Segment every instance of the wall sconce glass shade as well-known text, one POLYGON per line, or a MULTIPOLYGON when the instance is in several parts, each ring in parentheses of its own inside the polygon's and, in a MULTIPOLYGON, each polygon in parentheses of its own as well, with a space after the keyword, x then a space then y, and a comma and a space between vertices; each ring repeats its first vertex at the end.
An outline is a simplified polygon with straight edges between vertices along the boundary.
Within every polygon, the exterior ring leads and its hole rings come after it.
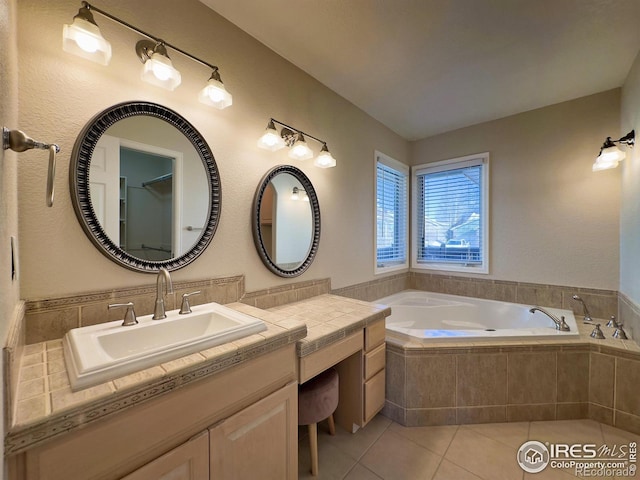
POLYGON ((313 157, 313 153, 306 143, 302 134, 303 133, 298 133, 297 138, 295 142, 292 146, 288 154, 289 157, 295 160, 304 160, 309 159, 313 157))
POLYGON ((264 133, 259 139, 256 145, 260 148, 272 151, 276 151, 281 149, 285 147, 286 145, 284 140, 275 127, 274 123, 271 119, 264 133))
POLYGON ((314 161, 314 165, 321 168, 330 168, 336 166, 336 160, 332 156, 327 147, 326 144, 324 144, 319 155, 318 155, 314 161))
POLYGON ((146 40, 140 40, 136 46, 136 50, 141 60, 144 64, 141 76, 142 80, 153 85, 173 91, 181 82, 181 74, 173 65, 167 53, 166 49, 162 43, 156 43, 146 40), (153 48, 148 48, 153 44, 153 48))
POLYGON ((617 146, 613 145, 613 146, 602 149, 600 154, 593 165, 592 170, 594 171, 598 171, 617 167, 620 161, 624 160, 626 156, 625 152, 621 151, 617 146))
POLYGON ((626 153, 617 147, 615 143, 621 143, 632 147, 635 142, 635 131, 633 130, 626 135, 614 141, 608 136, 601 148, 600 153, 592 167, 592 171, 597 171, 614 168, 618 166, 619 162, 625 159, 626 153))
POLYGON ((102 65, 108 65, 112 55, 111 44, 103 38, 99 28, 95 22, 92 14, 88 8, 82 6, 70 25, 65 24, 63 27, 63 50, 70 53, 102 65))
POLYGON ((220 109, 224 109, 232 104, 232 96, 225 88, 218 71, 214 70, 205 87, 201 90, 198 98, 201 103, 220 109))

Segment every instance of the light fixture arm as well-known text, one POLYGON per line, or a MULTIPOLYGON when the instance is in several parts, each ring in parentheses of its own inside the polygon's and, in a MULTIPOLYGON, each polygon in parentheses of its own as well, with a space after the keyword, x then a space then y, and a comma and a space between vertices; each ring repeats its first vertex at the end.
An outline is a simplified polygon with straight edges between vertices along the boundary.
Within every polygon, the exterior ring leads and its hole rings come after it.
POLYGON ((161 44, 172 49, 196 62, 208 67, 214 71, 219 71, 218 67, 196 57, 180 48, 173 45, 153 35, 138 28, 123 20, 85 1, 81 1, 82 6, 90 11, 96 12, 111 20, 132 30, 152 40, 158 44, 161 44))
POLYGON ((286 124, 271 117, 270 121, 278 124, 288 129, 293 132, 303 134, 304 137, 308 137, 314 140, 323 145, 326 145, 326 142, 318 138, 303 131, 286 124))
POLYGON ((613 140, 608 136, 600 150, 611 147, 614 147, 616 143, 621 143, 633 147, 635 143, 635 130, 631 130, 629 133, 617 140, 613 140))

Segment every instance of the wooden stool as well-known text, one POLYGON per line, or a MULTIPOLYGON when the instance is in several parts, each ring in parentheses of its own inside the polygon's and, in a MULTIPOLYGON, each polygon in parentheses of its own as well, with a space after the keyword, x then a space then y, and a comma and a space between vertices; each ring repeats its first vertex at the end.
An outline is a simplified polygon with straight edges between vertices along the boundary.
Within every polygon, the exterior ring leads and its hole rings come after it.
POLYGON ((333 416, 338 404, 338 384, 339 380, 337 370, 330 369, 325 371, 303 384, 299 387, 298 406, 298 425, 308 425, 308 429, 310 442, 311 464, 311 472, 315 477, 318 473, 317 423, 328 418, 330 434, 335 435, 335 426, 333 416))

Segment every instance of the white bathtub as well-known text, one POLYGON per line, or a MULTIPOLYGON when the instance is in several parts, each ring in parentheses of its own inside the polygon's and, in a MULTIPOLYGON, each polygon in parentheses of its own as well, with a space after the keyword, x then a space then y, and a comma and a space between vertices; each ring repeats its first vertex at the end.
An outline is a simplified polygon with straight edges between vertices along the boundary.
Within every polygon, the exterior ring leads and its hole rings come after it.
POLYGON ((396 332, 426 341, 480 341, 500 338, 513 339, 546 339, 577 338, 579 334, 575 318, 572 311, 541 306, 557 317, 563 316, 570 328, 570 332, 563 332, 555 329, 555 324, 549 317, 538 311, 532 314, 528 310, 534 305, 526 305, 414 290, 407 290, 396 294, 376 300, 375 302, 391 306, 391 314, 386 321, 387 331, 396 332))

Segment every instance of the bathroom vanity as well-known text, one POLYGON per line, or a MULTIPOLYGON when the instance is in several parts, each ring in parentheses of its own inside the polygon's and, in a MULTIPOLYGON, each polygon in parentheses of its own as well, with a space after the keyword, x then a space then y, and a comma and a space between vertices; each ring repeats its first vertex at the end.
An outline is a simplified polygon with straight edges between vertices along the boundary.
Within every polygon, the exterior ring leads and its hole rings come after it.
MULTIPOLYGON (((30 416, 18 411, 4 441, 11 480, 116 479, 139 480, 143 479, 264 478, 297 479, 297 386, 333 365, 340 373, 340 399, 335 421, 349 431, 354 431, 367 423, 384 405, 384 319, 389 313, 388 307, 332 295, 319 296, 274 308, 269 311, 238 303, 227 306, 265 320, 266 331, 74 393, 68 386, 60 340, 27 347, 32 351, 41 347, 46 372, 58 371, 58 376, 45 375, 49 380, 66 381, 63 387, 44 396, 50 403, 44 413, 30 416)), ((31 366, 23 362, 23 372, 31 366)))

